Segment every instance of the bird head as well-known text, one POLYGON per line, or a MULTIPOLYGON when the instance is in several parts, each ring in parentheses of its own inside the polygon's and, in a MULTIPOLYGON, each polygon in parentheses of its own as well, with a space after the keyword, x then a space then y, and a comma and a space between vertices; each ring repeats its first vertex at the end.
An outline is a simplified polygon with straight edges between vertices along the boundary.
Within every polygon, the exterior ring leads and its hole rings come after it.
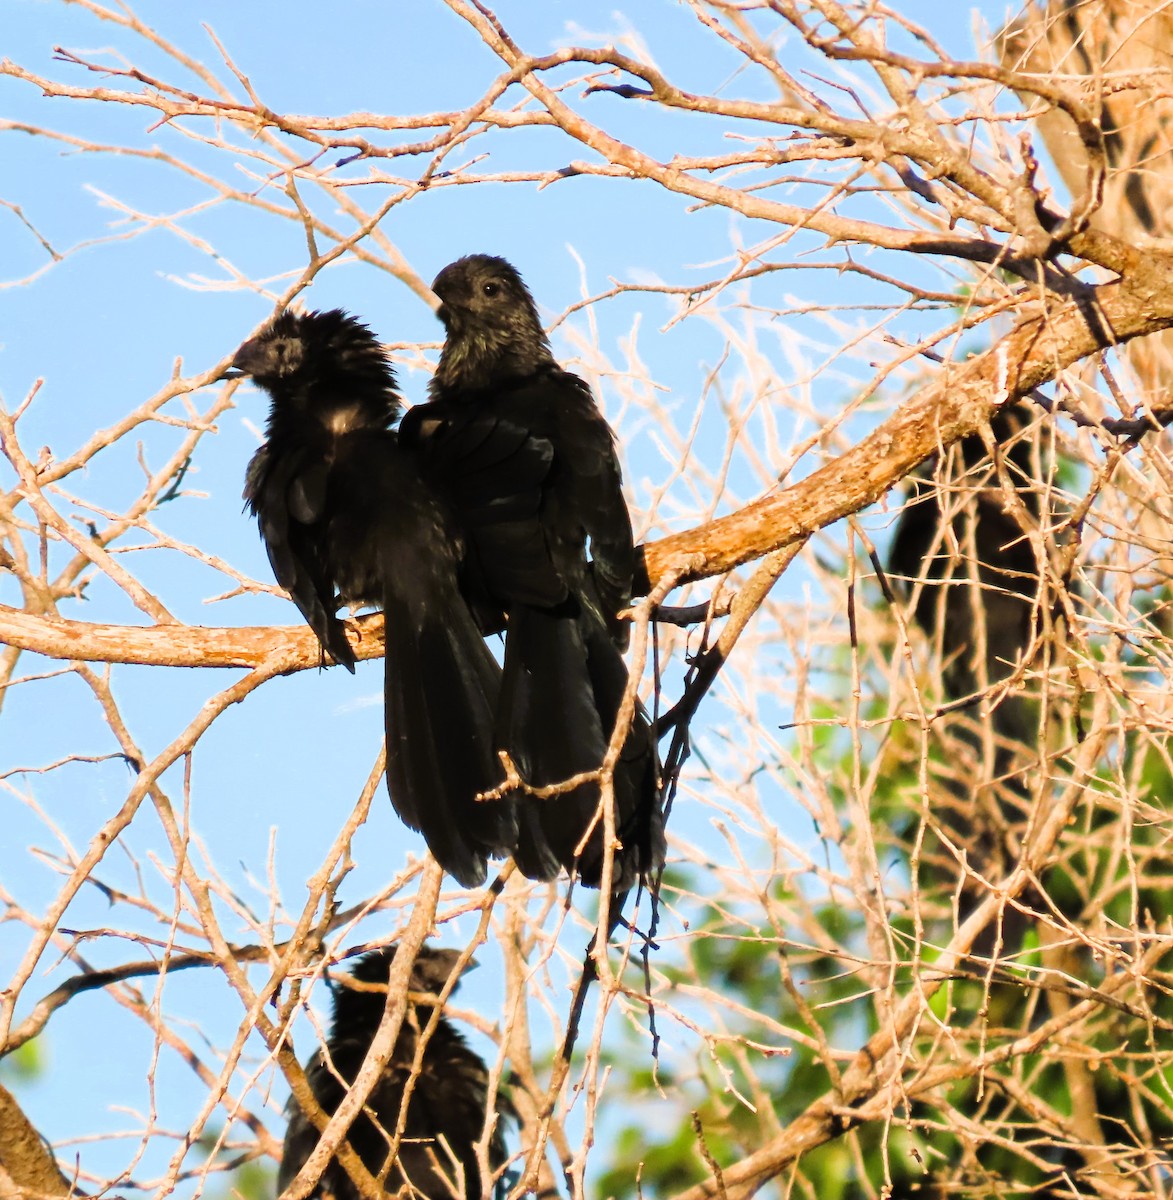
POLYGON ((264 331, 244 342, 237 351, 232 362, 232 371, 240 376, 250 376, 260 383, 273 382, 291 378, 301 370, 306 359, 306 332, 312 323, 309 318, 319 314, 302 314, 286 311, 278 316, 264 331))
POLYGON ((486 255, 471 255, 451 263, 440 272, 432 286, 441 303, 437 314, 449 333, 438 370, 442 379, 451 373, 450 382, 460 386, 485 386, 506 376, 527 376, 553 359, 533 298, 516 269, 503 258, 486 255))
POLYGON ((273 398, 276 406, 324 410, 345 406, 363 412, 362 425, 387 425, 400 410, 393 370, 382 346, 368 327, 341 309, 301 313, 285 310, 256 336, 241 344, 232 361, 233 375, 250 377, 273 398))
MULTIPOLYGON (((444 988, 462 952, 448 948, 435 948, 424 946, 420 949, 413 966, 408 990, 437 994, 444 988)), ((393 945, 368 952, 359 959, 352 972, 354 979, 365 984, 386 984, 395 958, 397 947, 393 945)), ((475 960, 470 960, 465 967, 465 971, 476 968, 475 960)))

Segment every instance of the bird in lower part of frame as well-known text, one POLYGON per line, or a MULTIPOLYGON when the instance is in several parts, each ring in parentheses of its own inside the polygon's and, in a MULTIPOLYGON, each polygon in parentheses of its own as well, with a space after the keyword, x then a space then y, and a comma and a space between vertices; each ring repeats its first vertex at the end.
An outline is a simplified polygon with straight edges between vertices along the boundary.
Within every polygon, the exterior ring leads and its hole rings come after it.
POLYGON ((422 478, 414 457, 401 451, 392 423, 402 410, 391 366, 373 333, 354 317, 338 310, 299 314, 287 311, 237 351, 233 364, 271 397, 266 441, 249 464, 244 499, 257 520, 275 574, 331 656, 353 672, 356 658, 336 613, 339 604, 381 606, 386 624, 385 697, 388 787, 395 809, 408 826, 421 832, 439 863, 466 887, 484 882, 487 856, 511 854, 517 835, 515 805, 510 798, 478 803, 476 796, 495 787, 505 778, 493 738, 502 676, 458 587, 465 546, 449 507, 422 478))
MULTIPOLYGON (((424 1049, 419 1071, 408 1099, 402 1138, 394 1159, 388 1164, 389 1143, 396 1130, 421 1034, 431 1020, 435 1006, 422 1002, 409 1003, 393 1052, 346 1137, 370 1174, 383 1178, 388 1194, 410 1184, 408 1194, 420 1200, 481 1200, 489 1181, 481 1178, 476 1149, 488 1118, 492 1124, 488 1145, 488 1163, 495 1173, 507 1162, 502 1124, 513 1113, 506 1099, 497 1096, 495 1114, 489 1107, 489 1074, 485 1064, 451 1023, 441 1015, 424 1049)), ((325 1044, 306 1065, 307 1083, 327 1116, 336 1112, 366 1058, 386 1007, 388 979, 397 949, 393 946, 363 955, 350 977, 335 988, 331 1029, 325 1044)), ((289 1119, 278 1176, 278 1193, 285 1191, 317 1146, 320 1135, 292 1097, 287 1108, 289 1119)), ((458 951, 422 948, 413 965, 408 991, 439 994, 459 957, 458 951)), ((331 1159, 310 1196, 328 1200, 359 1200, 360 1193, 338 1160, 331 1159)))
MULTIPOLYGON (((441 270, 433 286, 447 333, 427 403, 408 410, 400 429, 403 443, 417 450, 425 471, 449 497, 463 524, 471 561, 463 581, 486 630, 507 626, 503 682, 496 737, 530 786, 552 785, 601 768, 629 678, 623 655, 630 628, 617 614, 630 603, 635 554, 614 437, 585 382, 557 365, 530 294, 516 270, 502 258, 474 254, 441 270), (538 444, 551 448, 538 508, 527 515, 515 504, 509 520, 485 519, 511 487, 507 460, 498 455, 496 471, 482 462, 481 446, 514 441, 520 450, 538 444)), ((590 781, 564 793, 520 803, 517 861, 524 873, 540 879, 565 866, 589 886, 600 886, 605 853, 599 785, 590 781)), ((655 743, 649 722, 638 706, 613 774, 616 833, 621 846, 613 858, 612 890, 620 891, 657 869, 663 860, 664 840, 655 743)))

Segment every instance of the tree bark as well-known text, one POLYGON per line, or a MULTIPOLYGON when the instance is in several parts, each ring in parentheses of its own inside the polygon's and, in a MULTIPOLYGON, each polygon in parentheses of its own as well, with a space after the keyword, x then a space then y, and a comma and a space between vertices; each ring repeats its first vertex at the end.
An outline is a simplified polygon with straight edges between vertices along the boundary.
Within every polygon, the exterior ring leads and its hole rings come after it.
POLYGON ((68 1196, 75 1193, 69 1181, 61 1172, 46 1143, 31 1124, 10 1092, 0 1084, 0 1200, 30 1200, 34 1197, 53 1196, 68 1196))
MULTIPOLYGON (((1070 249, 1077 254, 1086 236, 1100 257, 1106 248, 1121 266, 1121 276, 1048 307, 1049 302, 1024 301, 1026 312, 1007 336, 992 349, 965 362, 944 365, 937 377, 857 445, 796 484, 767 494, 733 514, 644 546, 641 594, 686 562, 680 583, 718 575, 795 542, 875 502, 925 459, 981 426, 999 406, 1016 401, 1070 365, 1101 350, 1173 327, 1173 254, 1151 250, 1144 253, 1099 233, 1074 237, 1070 249)), ((205 627, 164 624, 146 627, 106 625, 43 617, 0 605, 0 642, 57 659, 184 667, 258 667, 289 673, 319 666, 323 659, 312 632, 306 627, 205 627)), ((348 635, 359 659, 379 657, 383 651, 382 616, 375 614, 348 623, 348 635)))

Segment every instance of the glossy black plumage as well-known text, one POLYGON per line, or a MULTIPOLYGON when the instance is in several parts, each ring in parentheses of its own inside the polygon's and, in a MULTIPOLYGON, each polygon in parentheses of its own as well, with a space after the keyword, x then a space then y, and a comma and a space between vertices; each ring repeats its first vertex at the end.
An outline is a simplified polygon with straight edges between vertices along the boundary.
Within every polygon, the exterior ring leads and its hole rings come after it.
MULTIPOLYGON (((420 1071, 409 1100, 404 1133, 395 1162, 388 1168, 385 1187, 390 1194, 410 1180, 414 1196, 427 1200, 480 1200, 486 1190, 478 1169, 475 1149, 485 1125, 488 1102, 488 1073, 485 1064, 448 1020, 441 1017, 424 1051, 420 1071)), ((335 990, 333 1019, 327 1042, 306 1064, 307 1081, 324 1112, 333 1115, 362 1066, 386 1006, 386 984, 396 950, 392 947, 367 954, 354 967, 353 978, 363 984, 382 985, 381 990, 357 990, 344 981, 335 990)), ((396 1127, 420 1034, 431 1019, 434 1006, 410 1003, 392 1055, 348 1134, 349 1143, 376 1179, 386 1164, 389 1140, 396 1127)), ((278 1179, 278 1192, 285 1190, 318 1144, 319 1134, 292 1098, 278 1179)), ((457 951, 424 948, 413 966, 409 991, 439 994, 456 962, 457 951)), ((339 1200, 358 1200, 360 1194, 338 1161, 331 1159, 311 1196, 339 1200)), ((495 1172, 507 1161, 502 1123, 510 1108, 498 1098, 498 1114, 489 1144, 489 1163, 495 1172)))
MULTIPOLYGON (((410 409, 401 426, 404 443, 417 449, 424 467, 451 499, 463 523, 470 550, 464 585, 487 631, 509 625, 497 736, 530 785, 547 785, 600 768, 629 676, 622 655, 630 629, 616 614, 630 602, 635 557, 615 441, 586 384, 556 364, 532 299, 516 270, 502 259, 479 255, 458 260, 440 273, 434 285, 447 335, 427 404, 410 409), (512 445, 532 458, 549 451, 537 508, 525 513, 516 504, 506 520, 493 514, 497 496, 508 495, 512 473, 507 456, 484 449, 512 445), (476 463, 477 489, 468 488, 469 464, 476 463)), ((525 874, 541 878, 574 867, 587 885, 599 885, 603 861, 602 817, 579 859, 574 852, 599 813, 599 788, 584 784, 573 791, 520 804, 517 859, 525 874)), ((663 841, 654 740, 646 717, 638 711, 614 775, 617 832, 623 848, 614 859, 613 887, 620 891, 662 862, 663 841)))
POLYGON ((476 802, 475 796, 496 786, 503 776, 493 741, 501 674, 458 587, 465 546, 449 508, 423 480, 413 456, 403 453, 391 425, 401 409, 391 366, 371 331, 342 311, 300 314, 287 312, 239 350, 233 364, 271 396, 266 442, 249 465, 244 498, 258 520, 274 571, 330 654, 353 671, 355 658, 336 613, 339 603, 381 606, 386 614, 385 694, 388 789, 397 812, 410 827, 421 831, 437 860, 464 885, 478 885, 485 877, 487 856, 511 854, 517 838, 513 801, 476 802))

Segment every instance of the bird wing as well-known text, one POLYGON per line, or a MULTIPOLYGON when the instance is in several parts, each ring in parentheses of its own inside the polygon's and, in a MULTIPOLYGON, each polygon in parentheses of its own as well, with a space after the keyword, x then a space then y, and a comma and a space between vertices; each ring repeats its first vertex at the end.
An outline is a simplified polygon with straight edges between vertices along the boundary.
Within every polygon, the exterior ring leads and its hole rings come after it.
POLYGON ((287 591, 324 648, 332 657, 353 672, 356 659, 336 614, 335 588, 324 553, 325 540, 321 526, 328 478, 328 465, 299 449, 283 449, 268 443, 257 451, 247 468, 244 500, 256 518, 276 580, 287 591))
POLYGON ((416 452, 425 472, 442 484, 470 543, 466 574, 471 577, 472 592, 493 596, 498 604, 522 603, 551 608, 567 599, 567 585, 554 569, 541 517, 544 492, 555 454, 550 441, 479 404, 438 400, 412 408, 399 426, 401 443, 416 452))
POLYGON ((576 376, 557 368, 542 386, 548 392, 547 404, 558 425, 554 440, 559 456, 557 467, 565 479, 566 500, 562 507, 566 517, 574 517, 589 545, 591 582, 597 595, 583 598, 598 604, 613 639, 621 649, 626 649, 630 628, 628 622, 618 620, 616 614, 630 603, 635 565, 634 539, 630 516, 622 488, 622 476, 615 435, 599 411, 588 385, 576 376))

